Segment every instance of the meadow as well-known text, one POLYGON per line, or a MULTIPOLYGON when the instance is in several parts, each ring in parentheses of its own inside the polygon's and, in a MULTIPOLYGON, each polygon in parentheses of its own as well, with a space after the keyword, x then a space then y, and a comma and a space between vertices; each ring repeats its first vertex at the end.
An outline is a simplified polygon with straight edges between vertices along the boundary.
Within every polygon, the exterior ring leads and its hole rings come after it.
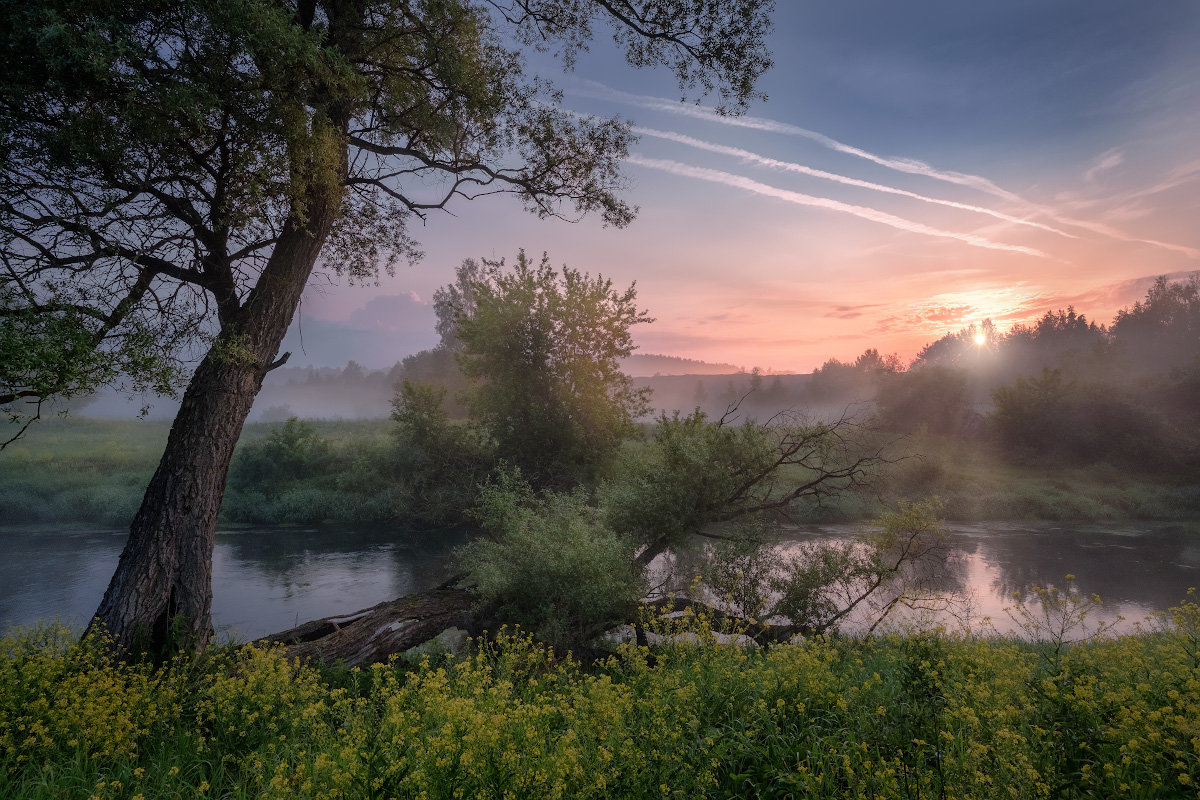
POLYGON ((587 664, 557 656, 518 631, 503 630, 461 656, 427 654, 362 669, 319 668, 288 661, 279 649, 220 647, 160 664, 114 664, 99 645, 54 627, 12 632, 0 642, 0 796, 21 798, 292 797, 509 798, 751 798, 975 798, 1196 797, 1200 771, 1200 608, 1189 600, 1135 635, 1075 642, 1048 617, 1026 620, 1042 641, 957 637, 928 632, 865 638, 819 638, 762 650, 718 643, 702 620, 677 619, 669 632, 693 631, 654 651, 625 645, 608 659, 587 664))
MULTIPOLYGON (((805 522, 851 522, 871 520, 900 501, 939 496, 945 504, 943 515, 948 521, 1037 520, 1055 521, 1188 520, 1200 516, 1200 486, 1189 481, 1144 474, 1103 463, 1086 466, 1055 466, 1012 462, 985 442, 930 435, 898 436, 892 449, 894 462, 881 470, 867 489, 826 500, 821 507, 798 507, 794 517, 805 522)), ((393 422, 381 420, 306 420, 312 440, 290 452, 269 454, 270 463, 291 465, 268 476, 256 473, 246 455, 282 429, 282 422, 246 425, 231 474, 222 515, 223 521, 261 524, 387 522, 420 516, 421 511, 405 473, 393 422)), ((0 462, 0 518, 9 523, 41 523, 125 527, 136 511, 170 428, 166 422, 104 420, 74 417, 44 421, 35 433, 9 446, 0 462)), ((624 447, 637 451, 643 443, 628 440, 624 447)))

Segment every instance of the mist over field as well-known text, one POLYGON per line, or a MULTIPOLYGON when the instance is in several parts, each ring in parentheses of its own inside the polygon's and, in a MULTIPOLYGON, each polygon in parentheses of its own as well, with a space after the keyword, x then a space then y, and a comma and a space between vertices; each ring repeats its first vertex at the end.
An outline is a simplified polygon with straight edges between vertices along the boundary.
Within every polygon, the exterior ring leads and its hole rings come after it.
POLYGON ((1012 798, 1016 800, 1193 797, 1200 782, 1200 234, 1200 8, 1194 0, 1010 0, 1004 3, 778 0, 176 0, 0 0, 0 680, 0 798, 586 798, 1012 798))

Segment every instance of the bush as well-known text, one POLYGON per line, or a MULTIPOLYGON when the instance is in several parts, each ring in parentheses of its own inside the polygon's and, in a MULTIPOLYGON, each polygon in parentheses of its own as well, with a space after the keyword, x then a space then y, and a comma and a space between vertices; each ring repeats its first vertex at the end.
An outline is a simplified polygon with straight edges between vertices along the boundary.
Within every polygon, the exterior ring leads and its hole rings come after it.
POLYGON ((395 396, 391 418, 395 424, 394 475, 408 498, 406 505, 410 513, 425 520, 458 522, 474 504, 479 487, 494 464, 494 445, 484 430, 472 424, 451 422, 446 409, 446 388, 405 380, 395 396))
POLYGON ((924 365, 903 373, 888 375, 877 397, 880 421, 883 427, 889 430, 907 433, 923 432, 955 436, 963 433, 972 417, 969 405, 970 399, 966 372, 959 368, 936 365, 924 365))
POLYGON ((1040 378, 1018 378, 1013 385, 998 388, 993 394, 995 406, 990 418, 993 432, 999 444, 1013 457, 1062 464, 1090 464, 1102 461, 1142 470, 1159 471, 1175 469, 1181 464, 1180 440, 1159 416, 1142 406, 1123 397, 1112 387, 1082 386, 1064 379, 1060 370, 1044 369, 1040 378))
POLYGON ((291 417, 281 426, 276 426, 266 438, 250 442, 239 447, 231 467, 230 482, 242 490, 276 493, 292 483, 325 474, 331 471, 329 442, 319 434, 311 423, 291 417))
POLYGON ((598 510, 588 505, 582 493, 533 495, 516 474, 508 474, 482 492, 480 518, 491 539, 477 539, 462 550, 460 558, 485 605, 494 607, 499 618, 523 626, 540 639, 561 651, 581 647, 608 627, 631 619, 647 586, 640 567, 634 563, 634 546, 605 525, 598 510))

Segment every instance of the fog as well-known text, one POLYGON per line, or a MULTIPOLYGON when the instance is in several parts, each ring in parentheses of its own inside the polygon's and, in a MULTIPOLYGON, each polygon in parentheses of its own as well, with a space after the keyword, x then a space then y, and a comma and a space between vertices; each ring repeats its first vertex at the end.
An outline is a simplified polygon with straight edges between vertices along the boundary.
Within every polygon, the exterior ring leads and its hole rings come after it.
MULTIPOLYGON (((1073 308, 1048 311, 1035 323, 1002 330, 988 321, 948 334, 926 345, 910 363, 870 348, 851 363, 832 359, 810 374, 777 374, 663 355, 635 354, 621 364, 636 385, 652 389, 651 415, 700 409, 711 417, 764 421, 784 409, 815 419, 837 418, 847 413, 897 433, 927 433, 970 439, 986 435, 1013 454, 1069 461, 1110 461, 1121 465, 1179 467, 1197 462, 1196 430, 1200 430, 1200 272, 1182 281, 1157 280, 1142 301, 1120 311, 1110 323, 1097 322, 1073 308)), ((413 354, 386 370, 369 370, 353 361, 343 367, 282 367, 268 374, 249 419, 253 422, 276 422, 293 416, 312 419, 387 418, 397 386, 404 380, 445 385, 450 416, 465 416, 456 398, 467 385, 449 349, 437 348, 413 354)), ((144 410, 149 418, 172 418, 178 405, 173 399, 108 391, 68 406, 74 415, 131 418, 144 410)))

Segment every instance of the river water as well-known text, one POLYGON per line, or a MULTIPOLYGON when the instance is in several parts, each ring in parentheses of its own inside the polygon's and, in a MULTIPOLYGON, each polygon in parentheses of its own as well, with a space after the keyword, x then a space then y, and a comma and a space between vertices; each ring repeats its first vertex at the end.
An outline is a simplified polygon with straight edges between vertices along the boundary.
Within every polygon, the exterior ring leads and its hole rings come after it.
MULTIPOLYGON (((282 527, 224 529, 217 532, 213 558, 213 620, 220 637, 244 640, 287 629, 309 620, 359 609, 438 585, 449 576, 447 561, 454 548, 467 542, 470 534, 462 530, 413 530, 373 527, 282 527)), ((109 530, 47 530, 28 527, 0 527, 0 629, 54 619, 81 628, 95 611, 116 565, 128 532, 109 530)))
MULTIPOLYGON (((379 602, 435 586, 447 577, 452 550, 470 539, 466 530, 430 531, 372 527, 350 528, 230 528, 217 533, 213 569, 213 617, 220 636, 242 640, 289 628, 307 620, 364 608, 379 602)), ((1013 605, 1013 594, 1049 584, 1061 585, 1069 572, 1081 593, 1101 595, 1105 605, 1091 617, 1096 620, 1124 617, 1123 629, 1184 599, 1189 587, 1200 586, 1200 523, 1136 523, 1118 526, 986 523, 950 526, 952 554, 938 588, 971 597, 971 627, 985 630, 985 616, 996 630, 1007 633, 1015 628, 1004 609, 1013 605)), ((51 530, 0 525, 0 629, 54 619, 80 628, 97 606, 118 559, 127 533, 109 530, 51 530)), ((814 540, 852 538, 860 526, 803 526, 789 531, 783 547, 814 540)))

